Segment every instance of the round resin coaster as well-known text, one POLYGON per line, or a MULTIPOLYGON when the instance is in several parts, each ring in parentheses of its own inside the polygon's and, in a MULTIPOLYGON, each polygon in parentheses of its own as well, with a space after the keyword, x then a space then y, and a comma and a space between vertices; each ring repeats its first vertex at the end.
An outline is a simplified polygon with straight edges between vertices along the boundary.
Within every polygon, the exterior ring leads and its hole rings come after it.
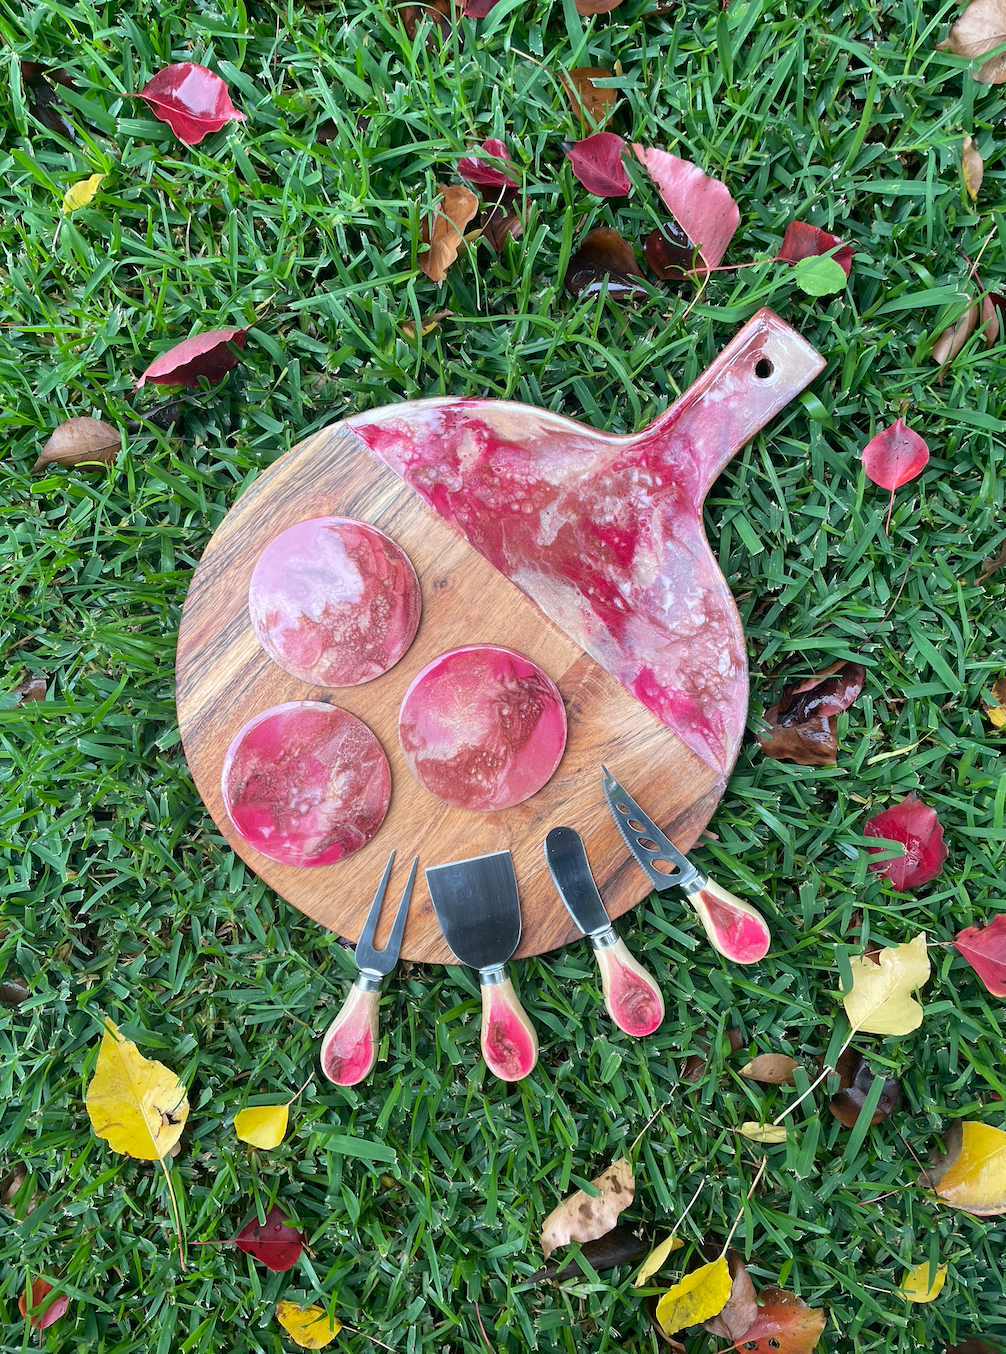
POLYGON ((388 811, 391 785, 389 763, 377 738, 359 718, 340 708, 319 702, 296 701, 269 708, 246 723, 234 738, 225 755, 221 779, 222 800, 234 826, 249 846, 282 865, 319 866, 333 863, 359 850, 374 835, 388 811))
POLYGON ((388 535, 365 523, 341 517, 320 517, 299 522, 272 539, 256 562, 249 588, 249 615, 258 640, 272 659, 286 672, 316 686, 347 687, 370 681, 388 671, 404 654, 414 638, 420 620, 421 596, 417 575, 407 555, 388 535))
POLYGON ((546 784, 559 764, 565 745, 567 728, 565 708, 557 688, 543 670, 523 655, 500 646, 467 646, 439 656, 420 671, 405 693, 399 716, 399 737, 404 758, 419 783, 440 799, 456 807, 477 810, 509 808, 532 796, 546 784))

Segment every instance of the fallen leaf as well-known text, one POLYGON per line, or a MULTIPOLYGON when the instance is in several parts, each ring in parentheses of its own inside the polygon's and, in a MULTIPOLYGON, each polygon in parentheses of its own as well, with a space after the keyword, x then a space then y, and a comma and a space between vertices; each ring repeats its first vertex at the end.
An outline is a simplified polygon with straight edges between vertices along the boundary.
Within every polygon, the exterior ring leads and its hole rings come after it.
POLYGON ((577 13, 582 16, 589 16, 608 13, 614 10, 621 4, 623 0, 575 0, 575 8, 577 13))
POLYGON ((27 1178, 27 1169, 23 1163, 19 1163, 0 1180, 0 1205, 8 1207, 12 1202, 27 1178))
POLYGON ((864 448, 861 457, 865 473, 874 484, 891 491, 891 499, 885 529, 889 527, 894 491, 920 474, 929 461, 929 450, 925 441, 899 419, 872 438, 864 448))
MULTIPOLYGON (((34 1309, 39 1307, 54 1289, 53 1285, 40 1278, 31 1281, 31 1305, 33 1312, 30 1318, 30 1325, 36 1329, 43 1330, 51 1326, 64 1315, 69 1305, 69 1295, 60 1294, 52 1300, 43 1312, 35 1313, 34 1309)), ((26 1293, 22 1291, 18 1300, 18 1309, 22 1317, 28 1316, 28 1308, 26 1293)))
POLYGON ((683 1248, 684 1242, 678 1237, 672 1234, 649 1252, 634 1281, 634 1287, 642 1287, 653 1275, 659 1271, 672 1253, 677 1250, 683 1248))
POLYGON ((512 190, 508 190, 503 193, 501 200, 484 211, 479 221, 479 228, 483 237, 497 253, 502 253, 507 238, 519 239, 523 231, 523 221, 515 207, 516 193, 512 190))
POLYGON ((843 289, 847 280, 847 275, 840 264, 832 257, 819 257, 802 263, 793 277, 798 286, 808 295, 815 297, 822 297, 833 294, 843 289))
POLYGON ((797 1061, 787 1055, 769 1053, 756 1056, 753 1060, 740 1069, 740 1075, 765 1084, 795 1084, 793 1073, 800 1065, 797 1061))
MULTIPOLYGON (((29 678, 17 689, 18 699, 18 706, 22 707, 28 704, 46 701, 48 692, 48 683, 46 678, 41 676, 34 676, 29 678)), ((28 989, 24 987, 24 996, 30 995, 28 989)))
POLYGON ((637 280, 641 275, 631 245, 623 239, 617 230, 602 227, 588 233, 568 263, 563 285, 575 296, 593 296, 604 289, 616 300, 629 300, 644 297, 648 294, 637 280))
POLYGON ((446 279, 447 271, 456 259, 463 240, 465 228, 478 211, 478 197, 464 186, 455 185, 438 189, 439 204, 431 218, 423 218, 422 239, 430 248, 418 257, 419 268, 434 281, 442 284, 446 279))
POLYGON ((342 1325, 337 1318, 330 1319, 326 1311, 318 1306, 302 1307, 283 1298, 277 1304, 275 1311, 276 1318, 297 1345, 307 1349, 321 1349, 331 1343, 342 1329, 342 1325))
POLYGON ((965 188, 972 201, 976 200, 982 183, 984 171, 984 162, 970 135, 964 135, 962 149, 962 172, 965 188))
POLYGON ((601 128, 607 122, 617 101, 617 90, 610 88, 599 88, 594 84, 594 80, 612 78, 613 72, 604 68, 587 67, 574 69, 560 76, 560 80, 575 114, 582 119, 585 111, 601 128))
POLYGON ((952 943, 977 974, 988 991, 998 997, 1006 997, 1006 913, 1000 913, 983 928, 973 927, 965 928, 956 935, 952 943))
POLYGON ((148 381, 162 385, 180 385, 196 389, 202 376, 213 384, 238 364, 239 356, 231 350, 231 344, 242 350, 245 346, 247 330, 242 328, 223 328, 191 336, 160 355, 143 373, 137 383, 136 389, 143 387, 148 381))
POLYGON ((289 1102, 281 1105, 250 1107, 239 1112, 235 1117, 233 1123, 238 1139, 260 1149, 269 1151, 282 1143, 288 1125, 289 1109, 289 1102))
MULTIPOLYGON (((581 1245, 581 1254, 595 1271, 605 1271, 624 1264, 634 1264, 649 1253, 649 1241, 644 1237, 638 1237, 628 1226, 616 1226, 602 1237, 581 1245)), ((574 1260, 560 1266, 559 1262, 552 1262, 534 1273, 526 1282, 537 1283, 550 1279, 560 1282, 583 1277, 582 1269, 574 1260)))
POLYGON ((414 42, 421 18, 429 18, 433 23, 433 28, 428 37, 427 46, 431 45, 430 40, 436 32, 443 38, 451 33, 450 10, 450 0, 431 0, 430 4, 412 4, 404 5, 401 11, 403 23, 409 40, 414 42))
POLYGON ((473 18, 480 18, 487 17, 499 0, 465 0, 463 8, 463 13, 464 17, 473 18))
POLYGON ((593 1197, 578 1189, 548 1215, 543 1224, 541 1242, 545 1260, 558 1247, 573 1241, 584 1242, 600 1237, 612 1229, 619 1215, 634 1200, 635 1184, 631 1166, 627 1159, 621 1157, 591 1182, 600 1193, 593 1197))
MULTIPOLYGON (((452 312, 448 309, 434 312, 422 322, 421 333, 423 337, 436 330, 442 320, 451 316, 452 312)), ((412 320, 402 321, 401 328, 403 333, 411 339, 416 337, 416 326, 412 320)))
POLYGON ((755 1142, 773 1145, 785 1142, 787 1133, 785 1125, 762 1124, 755 1121, 745 1121, 736 1131, 741 1135, 755 1142))
POLYGON ((808 223, 792 221, 786 227, 782 244, 776 257, 778 261, 796 264, 809 257, 828 254, 832 250, 836 250, 831 256, 849 277, 854 250, 852 246, 844 243, 840 238, 808 223))
POLYGON ((661 198, 689 240, 695 243, 707 268, 714 268, 718 266, 740 222, 739 210, 724 183, 708 175, 695 164, 655 148, 645 149, 635 142, 633 150, 653 182, 657 185, 661 198))
POLYGON ((18 1006, 31 995, 31 991, 21 978, 8 979, 0 983, 0 1003, 11 1006, 18 1006))
POLYGON ((945 1343, 945 1354, 1003 1354, 1003 1347, 973 1337, 969 1337, 955 1344, 945 1343))
POLYGON ((732 1282, 729 1299, 720 1313, 705 1321, 704 1328, 709 1333, 732 1342, 742 1337, 758 1317, 758 1309, 755 1290, 740 1253, 731 1249, 728 1254, 727 1259, 732 1282))
MULTIPOLYGON (((984 559, 982 573, 975 581, 975 586, 981 585, 998 572, 1002 567, 1006 566, 1006 541, 1004 541, 996 556, 984 559)), ((1006 705, 1006 699, 1001 699, 1000 703, 1006 705)))
POLYGON ((934 343, 930 354, 932 361, 941 366, 952 361, 961 351, 976 328, 980 317, 980 307, 975 301, 960 318, 942 331, 934 343))
POLYGON ((721 1255, 717 1260, 702 1266, 683 1277, 681 1281, 661 1296, 656 1309, 657 1320, 666 1335, 672 1335, 677 1331, 704 1321, 718 1314, 724 1307, 730 1296, 732 1281, 726 1258, 721 1255))
POLYGON ((79 181, 71 186, 64 195, 62 203, 62 209, 65 215, 90 204, 97 192, 106 175, 102 174, 93 174, 89 178, 79 181))
POLYGON ((981 303, 981 320, 986 346, 991 347, 998 343, 1000 336, 1003 299, 998 293, 984 294, 981 303))
POLYGON ((622 161, 622 154, 626 147, 624 139, 614 133, 600 132, 576 143, 564 143, 564 150, 571 163, 574 175, 590 192, 600 197, 620 197, 629 193, 631 184, 622 161))
POLYGON ((818 1342, 826 1323, 825 1310, 810 1308, 801 1298, 771 1285, 759 1293, 761 1304, 758 1315, 752 1325, 733 1346, 739 1351, 744 1350, 744 1354, 810 1354, 818 1342))
POLYGON ((944 1285, 948 1268, 946 1264, 938 1266, 933 1274, 929 1260, 909 1268, 900 1286, 900 1291, 907 1301, 918 1303, 927 1303, 933 1301, 940 1293, 944 1285))
POLYGON ((145 101, 159 120, 165 122, 182 142, 190 146, 200 143, 206 135, 220 131, 229 121, 244 121, 247 116, 232 105, 226 83, 215 73, 196 63, 182 62, 165 67, 149 80, 137 97, 145 101))
POLYGON ((22 61, 20 68, 21 77, 29 112, 45 129, 67 138, 72 138, 72 130, 60 113, 56 105, 60 101, 49 80, 75 91, 76 87, 71 77, 64 71, 51 69, 38 62, 22 61))
MULTIPOLYGON (((681 1080, 694 1084, 699 1082, 708 1072, 708 1058, 693 1053, 686 1060, 681 1071, 681 1080)), ((724 1032, 723 1039, 724 1046, 722 1052, 724 1057, 737 1053, 743 1045, 744 1040, 740 1030, 731 1029, 724 1032)), ((695 1033, 694 1042, 700 1048, 708 1052, 707 1032, 704 1028, 695 1033)))
POLYGON ((139 1052, 135 1044, 124 1040, 111 1020, 107 1019, 94 1075, 87 1089, 86 1107, 95 1135, 107 1140, 112 1151, 143 1160, 161 1160, 180 1139, 189 1111, 185 1088, 172 1071, 159 1062, 146 1059, 139 1052))
POLYGON ((272 1272, 284 1272, 292 1268, 299 1258, 304 1246, 303 1236, 279 1206, 274 1204, 267 1212, 265 1222, 260 1224, 256 1216, 239 1233, 235 1242, 239 1249, 259 1260, 272 1272))
POLYGON ((764 719, 769 727, 757 736, 763 754, 777 760, 791 760, 802 765, 835 765, 837 760, 837 715, 852 704, 861 692, 865 679, 865 669, 860 663, 839 660, 815 676, 787 686, 778 702, 765 712, 764 719))
POLYGON ((170 400, 164 404, 143 413, 138 418, 127 420, 126 425, 127 434, 133 435, 145 431, 147 425, 169 430, 181 421, 181 412, 179 402, 175 400, 170 400))
POLYGON ((696 247, 676 221, 672 220, 663 224, 647 236, 643 250, 646 261, 661 280, 683 280, 696 266, 696 247))
MULTIPOLYGON (((937 50, 972 59, 979 57, 1006 41, 1006 3, 1002 0, 972 0, 953 25, 946 39, 937 45, 937 50)), ((1006 52, 984 62, 973 75, 978 82, 989 84, 1000 84, 1006 81, 1006 52)))
MULTIPOLYGON (((870 864, 870 869, 886 875, 897 890, 902 892, 920 887, 938 877, 948 854, 943 831, 935 809, 921 802, 913 791, 901 801, 867 820, 863 827, 864 835, 904 844, 905 855, 870 864)), ((869 854, 875 854, 884 848, 867 848, 869 854)))
MULTIPOLYGON (((840 1078, 839 1089, 829 1102, 830 1113, 844 1126, 851 1129, 856 1124, 860 1111, 875 1080, 874 1075, 860 1053, 848 1047, 838 1059, 835 1069, 840 1078)), ((895 1078, 885 1078, 879 1101, 869 1124, 874 1126, 890 1118, 897 1106, 900 1096, 900 1082, 895 1078)))
MULTIPOLYGON (((457 171, 460 176, 468 181, 479 185, 498 188, 505 187, 516 189, 520 186, 510 175, 481 159, 467 155, 458 162, 457 171)), ((498 139, 492 138, 483 142, 481 147, 489 155, 499 160, 512 162, 503 142, 498 139)))
POLYGON ((938 1197, 951 1206, 977 1216, 991 1216, 1006 1213, 1006 1131, 978 1122, 956 1120, 944 1136, 944 1151, 936 1149, 930 1159, 930 1166, 922 1172, 922 1183, 934 1189, 938 1197))
POLYGON ((909 942, 880 949, 878 963, 860 956, 850 958, 853 981, 852 989, 841 999, 853 1030, 885 1035, 904 1035, 919 1027, 923 1018, 923 1008, 911 995, 929 980, 930 970, 925 931, 909 942))
POLYGON ((89 417, 74 417, 57 426, 43 447, 33 467, 33 471, 37 472, 52 463, 64 466, 98 466, 114 463, 121 446, 119 431, 103 421, 89 417))

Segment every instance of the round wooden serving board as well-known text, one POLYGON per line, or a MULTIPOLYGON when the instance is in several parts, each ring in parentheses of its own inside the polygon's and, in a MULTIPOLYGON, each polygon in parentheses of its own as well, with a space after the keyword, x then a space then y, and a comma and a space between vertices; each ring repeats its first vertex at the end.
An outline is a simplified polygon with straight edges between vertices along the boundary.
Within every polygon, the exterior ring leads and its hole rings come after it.
POLYGON ((550 828, 568 824, 581 833, 606 910, 616 918, 649 894, 648 882, 623 845, 601 795, 600 768, 602 761, 683 851, 691 848, 718 803, 723 787, 714 772, 537 609, 529 599, 479 555, 345 427, 338 423, 299 444, 253 482, 215 532, 194 574, 184 608, 177 653, 177 702, 182 741, 195 783, 214 821, 236 852, 280 895, 309 917, 352 941, 357 939, 391 848, 398 852, 377 942, 382 945, 414 853, 421 861, 400 955, 418 962, 456 962, 441 936, 421 868, 505 849, 512 853, 520 893, 523 929, 516 957, 548 952, 580 936, 555 891, 544 859, 543 840, 550 828), (360 687, 333 689, 312 687, 287 674, 265 655, 250 626, 247 599, 250 577, 258 556, 272 537, 300 520, 325 515, 352 517, 377 526, 405 548, 421 583, 423 614, 413 646, 390 672, 360 687), (361 851, 332 865, 312 868, 282 866, 255 851, 236 833, 222 804, 220 781, 223 757, 234 735, 249 718, 270 706, 305 698, 339 705, 364 720, 382 742, 393 773, 390 810, 374 838, 361 851), (568 742, 558 770, 543 790, 513 809, 484 813, 450 807, 427 792, 413 779, 401 755, 397 733, 399 705, 413 676, 437 654, 472 643, 501 644, 521 651, 541 666, 558 686, 568 711, 568 742))

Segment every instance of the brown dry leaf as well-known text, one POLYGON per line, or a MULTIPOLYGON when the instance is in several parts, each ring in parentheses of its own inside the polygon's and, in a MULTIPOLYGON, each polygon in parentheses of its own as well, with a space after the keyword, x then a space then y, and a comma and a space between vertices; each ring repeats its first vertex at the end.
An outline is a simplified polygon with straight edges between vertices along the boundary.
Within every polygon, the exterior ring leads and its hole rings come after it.
MULTIPOLYGON (((840 1057, 834 1069, 840 1076, 839 1090, 829 1101, 830 1112, 845 1127, 852 1128, 857 1121, 859 1113, 873 1084, 875 1077, 861 1055, 855 1049, 847 1048, 840 1057)), ((886 1078, 879 1102, 870 1122, 872 1127, 889 1118, 897 1107, 900 1096, 900 1082, 895 1078, 886 1078)))
POLYGON ((90 417, 76 417, 65 421, 56 428, 42 449, 33 468, 35 472, 54 462, 63 466, 94 466, 113 463, 122 444, 119 432, 109 424, 90 417))
POLYGON ((962 172, 966 190, 972 201, 976 200, 983 179, 984 167, 984 162, 970 135, 966 135, 963 139, 962 156, 962 172))
POLYGON ((769 1053, 757 1056, 740 1070, 740 1075, 762 1083, 778 1085, 782 1084, 795 1085, 793 1072, 801 1064, 787 1055, 769 1053))
MULTIPOLYGON (((708 1069, 708 1058, 693 1053, 686 1059, 681 1074, 681 1080, 694 1084, 702 1080, 708 1069)), ((724 1057, 739 1052, 744 1042, 740 1030, 731 1029, 724 1032, 723 1039, 727 1042, 728 1048, 724 1050, 724 1057)), ((693 1042, 704 1051, 708 1051, 707 1031, 699 1030, 693 1042)))
POLYGON ((10 1006, 20 1006, 31 994, 30 989, 18 975, 12 978, 5 978, 0 985, 0 1003, 10 1006))
POLYGON ((450 0, 431 0, 426 4, 408 4, 402 7, 401 13, 404 26, 410 41, 415 40, 420 20, 425 17, 431 20, 431 31, 427 39, 427 46, 431 45, 434 35, 439 32, 442 37, 448 36, 451 30, 450 13, 450 0))
POLYGON ((0 1202, 4 1207, 8 1207, 27 1178, 27 1170, 23 1163, 19 1163, 0 1180, 0 1202))
MULTIPOLYGON (((583 1244, 581 1250, 582 1257, 597 1271, 607 1271, 624 1264, 635 1264, 649 1253, 650 1248, 649 1241, 636 1235, 629 1226, 617 1226, 602 1237, 583 1244)), ((582 1278, 583 1272, 574 1260, 562 1265, 557 1262, 551 1262, 530 1276, 525 1282, 537 1283, 552 1279, 558 1282, 564 1282, 572 1278, 582 1278)))
POLYGON ((623 0, 574 0, 577 13, 582 16, 589 16, 608 13, 614 10, 621 4, 623 0))
POLYGON ((620 1158, 590 1183, 600 1192, 594 1198, 578 1189, 548 1215, 543 1224, 541 1241, 545 1260, 558 1247, 573 1241, 584 1242, 603 1236, 613 1228, 619 1215, 633 1201, 635 1185, 631 1164, 624 1158, 620 1158))
POLYGON ((727 1258, 732 1284, 729 1298, 720 1313, 705 1321, 704 1326, 706 1331, 720 1338, 732 1342, 739 1341, 759 1315, 755 1289, 739 1252, 730 1249, 727 1258))
POLYGON ((584 113, 588 114, 599 129, 604 127, 610 118, 617 99, 617 91, 610 88, 597 88, 593 82, 597 79, 612 78, 613 72, 604 68, 587 67, 574 69, 559 76, 574 113, 583 120, 584 113))
MULTIPOLYGON (((946 39, 937 45, 937 49, 970 59, 977 58, 1006 42, 1006 0, 972 0, 953 25, 946 39)), ((974 74, 974 78, 981 83, 998 84, 1006 82, 1006 52, 984 62, 974 74)))
POLYGON ((1003 1354, 1002 1347, 982 1340, 975 1337, 969 1337, 957 1343, 945 1345, 945 1354, 1003 1354))
POLYGON ((980 316, 980 307, 975 301, 958 320, 943 330, 934 343, 931 353, 932 360, 941 366, 952 361, 963 348, 978 324, 980 316))
POLYGON ((507 238, 519 239, 523 230, 523 221, 515 206, 517 194, 514 190, 508 190, 503 193, 500 201, 492 205, 482 214, 479 224, 483 238, 497 254, 502 252, 507 238))
POLYGON ((861 691, 865 678, 863 664, 839 660, 812 677, 785 687, 779 702, 767 709, 763 717, 768 727, 758 737, 762 753, 777 760, 791 760, 801 765, 835 765, 837 760, 837 714, 849 707, 861 691))
POLYGON ((603 227, 589 232, 569 261, 564 279, 564 285, 575 297, 592 296, 604 289, 615 300, 622 301, 646 297, 647 292, 636 281, 641 275, 632 247, 615 229, 603 227))
POLYGON ((44 677, 36 676, 28 679, 17 689, 18 705, 23 706, 27 704, 45 701, 47 696, 47 682, 44 677))
MULTIPOLYGON (((983 559, 983 572, 975 581, 975 586, 982 584, 989 578, 993 576, 1006 565, 1006 541, 1004 541, 996 556, 983 559)), ((999 696, 997 690, 992 688, 1002 704, 1006 706, 1006 700, 999 696)))
POLYGON ((461 184, 439 189, 439 202, 432 219, 424 218, 422 239, 430 248, 418 256, 418 266, 433 281, 440 283, 446 280, 446 272, 456 259, 464 236, 464 229, 477 213, 479 204, 475 194, 461 184))
MULTIPOLYGON (((443 319, 450 317, 452 313, 448 308, 433 313, 422 322, 421 332, 424 337, 435 330, 443 319)), ((402 332, 410 339, 414 339, 416 335, 416 326, 412 320, 402 321, 401 328, 402 332)))

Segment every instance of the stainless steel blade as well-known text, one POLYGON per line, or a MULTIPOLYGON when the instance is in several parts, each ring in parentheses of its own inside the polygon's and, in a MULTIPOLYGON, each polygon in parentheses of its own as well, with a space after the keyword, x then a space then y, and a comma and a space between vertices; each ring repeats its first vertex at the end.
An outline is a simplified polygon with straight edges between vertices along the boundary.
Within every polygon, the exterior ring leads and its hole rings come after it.
POLYGON ((480 970, 502 965, 510 958, 520 941, 521 925, 519 898, 511 854, 506 850, 457 862, 425 868, 425 875, 436 915, 448 945, 460 962, 480 970))
POLYGON ((675 885, 690 891, 707 883, 707 877, 677 849, 663 831, 648 817, 602 764, 602 784, 605 798, 619 831, 636 861, 658 891, 663 891, 675 885), (663 865, 674 869, 659 868, 663 865))
POLYGON ((545 855, 554 884, 570 916, 585 935, 594 936, 611 930, 611 922, 595 884, 580 834, 570 827, 558 827, 548 832, 544 844, 545 855))

